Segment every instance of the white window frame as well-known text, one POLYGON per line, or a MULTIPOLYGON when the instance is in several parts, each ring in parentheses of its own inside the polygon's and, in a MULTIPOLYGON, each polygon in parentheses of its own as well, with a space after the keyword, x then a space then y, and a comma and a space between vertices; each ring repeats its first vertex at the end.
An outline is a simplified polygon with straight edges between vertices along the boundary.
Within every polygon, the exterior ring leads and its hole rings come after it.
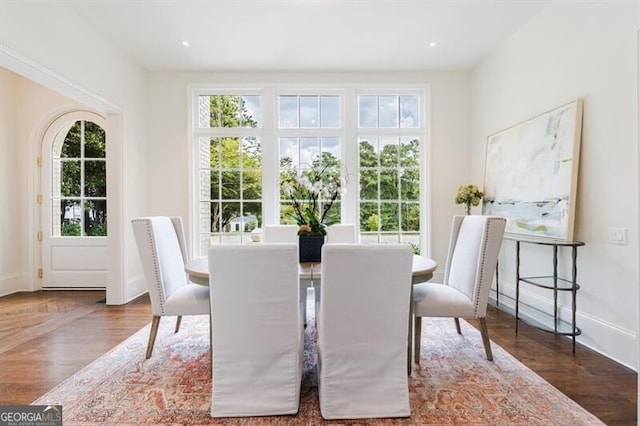
POLYGON ((430 129, 430 92, 428 84, 321 84, 307 85, 275 84, 271 83, 246 85, 204 84, 190 85, 188 89, 190 127, 189 132, 190 183, 189 194, 189 231, 192 253, 198 255, 199 212, 198 205, 198 141, 201 136, 243 136, 252 135, 262 138, 263 190, 263 221, 260 226, 279 223, 279 136, 325 136, 329 133, 336 134, 341 133, 341 157, 345 168, 351 175, 348 179, 345 196, 341 200, 341 218, 344 223, 354 223, 360 230, 358 209, 359 201, 359 149, 357 141, 361 134, 371 135, 371 129, 358 129, 357 104, 358 95, 418 95, 421 100, 421 120, 419 128, 405 128, 375 129, 378 135, 388 134, 413 136, 420 135, 420 249, 422 254, 427 256, 431 253, 430 240, 431 209, 429 200, 431 192, 430 161, 431 156, 430 129), (341 116, 342 127, 333 129, 307 128, 278 129, 278 95, 338 95, 342 97, 341 116), (203 95, 261 95, 262 117, 262 128, 243 128, 203 129, 198 127, 198 98, 203 95))

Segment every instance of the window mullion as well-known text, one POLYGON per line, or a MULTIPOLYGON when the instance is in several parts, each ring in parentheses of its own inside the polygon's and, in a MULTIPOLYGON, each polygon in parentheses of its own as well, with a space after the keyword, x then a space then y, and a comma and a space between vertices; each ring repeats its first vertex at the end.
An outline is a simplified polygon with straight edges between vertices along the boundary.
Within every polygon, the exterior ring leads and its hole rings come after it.
POLYGON ((85 231, 85 217, 84 213, 85 203, 85 121, 81 119, 80 134, 80 195, 80 236, 86 236, 85 231))
POLYGON ((277 123, 277 117, 278 99, 274 89, 270 88, 264 90, 262 107, 264 136, 263 140, 262 161, 262 187, 263 203, 262 207, 263 217, 263 222, 259 225, 268 224, 279 224, 279 163, 277 123))
POLYGON ((344 139, 342 145, 342 153, 344 167, 342 171, 349 174, 345 177, 347 181, 346 193, 342 200, 342 215, 345 223, 353 223, 359 231, 360 230, 358 209, 359 201, 359 148, 357 130, 357 98, 355 89, 345 90, 342 113, 342 121, 344 124, 344 139))

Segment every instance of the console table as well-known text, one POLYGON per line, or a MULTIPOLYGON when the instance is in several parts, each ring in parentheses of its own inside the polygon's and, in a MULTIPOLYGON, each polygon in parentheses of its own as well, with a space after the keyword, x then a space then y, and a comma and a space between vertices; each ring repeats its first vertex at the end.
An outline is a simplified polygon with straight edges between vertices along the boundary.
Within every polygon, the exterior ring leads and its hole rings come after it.
POLYGON ((575 354, 575 337, 581 334, 581 330, 576 326, 576 297, 577 291, 580 287, 576 281, 577 273, 577 248, 586 244, 578 241, 553 241, 522 237, 505 236, 505 239, 515 241, 516 245, 516 285, 515 306, 516 334, 518 331, 519 311, 519 295, 521 283, 535 286, 553 291, 553 325, 541 324, 532 323, 523 318, 522 320, 542 330, 556 334, 561 335, 571 336, 573 340, 573 351, 575 354), (524 277, 520 276, 520 247, 521 243, 542 245, 551 247, 553 252, 553 271, 552 275, 540 276, 530 276, 524 277), (572 272, 570 280, 558 276, 558 251, 560 247, 565 248, 570 248, 572 253, 572 272), (572 299, 572 316, 571 325, 559 319, 558 314, 558 292, 570 292, 572 299))

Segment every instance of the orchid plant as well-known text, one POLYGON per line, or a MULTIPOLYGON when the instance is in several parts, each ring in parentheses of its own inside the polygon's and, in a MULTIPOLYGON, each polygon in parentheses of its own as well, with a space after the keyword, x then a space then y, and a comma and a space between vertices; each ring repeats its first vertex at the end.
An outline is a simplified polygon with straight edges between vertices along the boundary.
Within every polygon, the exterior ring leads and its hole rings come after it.
POLYGON ((328 214, 337 199, 345 193, 345 182, 340 176, 339 168, 333 167, 314 167, 300 171, 294 168, 283 174, 281 178, 281 186, 283 194, 291 203, 294 212, 287 213, 299 227, 298 235, 302 236, 319 235, 325 236, 328 223, 328 214))

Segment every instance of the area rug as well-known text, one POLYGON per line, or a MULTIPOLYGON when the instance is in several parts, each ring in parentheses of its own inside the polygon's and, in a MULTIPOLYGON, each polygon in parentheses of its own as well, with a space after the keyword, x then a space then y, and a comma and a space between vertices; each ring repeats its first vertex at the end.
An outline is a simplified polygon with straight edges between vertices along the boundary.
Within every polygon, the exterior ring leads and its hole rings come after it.
POLYGON ((208 316, 185 317, 179 333, 173 334, 174 320, 164 319, 161 323, 152 358, 145 361, 145 350, 150 326, 143 328, 106 354, 34 402, 40 405, 59 404, 63 406, 64 425, 193 425, 216 424, 241 425, 316 425, 323 424, 370 425, 603 425, 599 420, 511 356, 496 344, 492 344, 494 362, 487 361, 479 332, 469 324, 461 321, 463 334, 458 336, 452 319, 423 319, 421 364, 415 366, 409 381, 412 417, 401 419, 379 419, 339 421, 324 421, 320 414, 317 391, 315 350, 316 331, 311 320, 305 332, 305 361, 299 412, 294 416, 282 416, 224 419, 211 419, 209 415, 211 391, 208 316))

